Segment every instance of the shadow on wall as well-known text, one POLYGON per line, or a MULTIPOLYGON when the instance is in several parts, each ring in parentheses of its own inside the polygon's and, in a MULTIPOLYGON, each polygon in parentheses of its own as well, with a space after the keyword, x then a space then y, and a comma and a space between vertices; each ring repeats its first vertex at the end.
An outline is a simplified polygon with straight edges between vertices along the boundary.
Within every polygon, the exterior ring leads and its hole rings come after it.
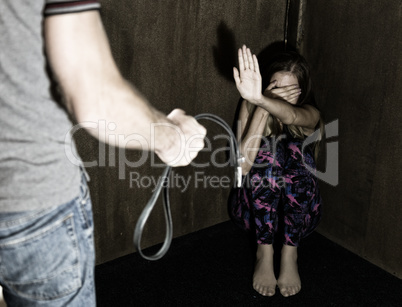
MULTIPOLYGON (((213 47, 213 54, 215 66, 220 74, 226 79, 234 83, 233 72, 233 67, 238 67, 237 52, 241 46, 237 44, 235 36, 233 32, 223 20, 221 22, 217 29, 217 45, 213 47)), ((277 41, 272 43, 262 50, 257 56, 260 66, 260 71, 266 71, 266 68, 270 66, 272 62, 272 58, 279 53, 285 51, 285 46, 283 41, 277 41)), ((294 47, 288 44, 286 49, 289 51, 298 51, 294 47)))
POLYGON ((236 40, 233 31, 228 27, 223 20, 217 28, 217 37, 218 41, 217 46, 213 46, 213 52, 214 62, 217 69, 220 74, 226 79, 234 83, 233 74, 233 67, 237 65, 237 49, 236 40))

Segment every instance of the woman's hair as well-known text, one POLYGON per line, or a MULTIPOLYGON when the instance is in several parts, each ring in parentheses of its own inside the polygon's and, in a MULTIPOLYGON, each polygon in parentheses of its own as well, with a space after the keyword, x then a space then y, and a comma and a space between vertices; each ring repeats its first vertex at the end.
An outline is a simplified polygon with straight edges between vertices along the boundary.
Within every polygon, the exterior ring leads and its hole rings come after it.
MULTIPOLYGON (((318 108, 312 92, 311 85, 310 70, 306 60, 299 53, 292 51, 278 53, 269 63, 261 67, 262 85, 263 93, 268 86, 273 75, 278 72, 282 71, 292 73, 297 78, 301 92, 296 105, 300 106, 305 104, 309 104, 313 106, 318 110, 318 108)), ((269 136, 280 135, 283 131, 277 118, 271 115, 270 115, 267 121, 267 125, 264 131, 264 136, 269 136)), ((288 125, 287 128, 291 135, 296 138, 305 138, 301 127, 293 125, 288 125)), ((249 103, 248 104, 248 108, 250 116, 254 112, 255 106, 249 103)), ((317 158, 319 145, 317 141, 314 150, 317 158)), ((315 128, 322 128, 322 120, 320 119, 315 128)), ((321 129, 321 134, 323 133, 323 129, 321 129)))

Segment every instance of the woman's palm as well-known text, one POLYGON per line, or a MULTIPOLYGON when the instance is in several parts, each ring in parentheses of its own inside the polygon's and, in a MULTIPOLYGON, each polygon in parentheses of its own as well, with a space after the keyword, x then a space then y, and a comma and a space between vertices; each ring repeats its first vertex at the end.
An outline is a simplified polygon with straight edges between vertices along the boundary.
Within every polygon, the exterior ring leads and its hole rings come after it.
POLYGON ((258 61, 255 55, 251 55, 251 51, 243 45, 243 48, 239 49, 238 55, 239 61, 239 70, 236 68, 234 68, 234 77, 238 91, 243 98, 251 102, 255 101, 261 98, 261 75, 259 69, 258 61))

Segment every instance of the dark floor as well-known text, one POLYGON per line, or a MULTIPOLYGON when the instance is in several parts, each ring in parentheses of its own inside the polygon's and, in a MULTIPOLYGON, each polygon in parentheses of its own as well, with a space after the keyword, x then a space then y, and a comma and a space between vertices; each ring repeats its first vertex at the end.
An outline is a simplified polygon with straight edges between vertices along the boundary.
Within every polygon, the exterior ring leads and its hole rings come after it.
MULTIPOLYGON (((246 235, 229 221, 221 224, 175 239, 166 256, 160 260, 152 262, 143 259, 137 254, 129 255, 96 267, 96 278, 98 306, 264 306, 269 305, 278 306, 402 306, 402 281, 316 233, 307 238, 299 249, 299 270, 302 281, 302 290, 295 297, 283 298, 278 290, 274 297, 263 297, 252 289, 253 253, 246 235)), ((152 248, 144 251, 150 253, 152 248)))

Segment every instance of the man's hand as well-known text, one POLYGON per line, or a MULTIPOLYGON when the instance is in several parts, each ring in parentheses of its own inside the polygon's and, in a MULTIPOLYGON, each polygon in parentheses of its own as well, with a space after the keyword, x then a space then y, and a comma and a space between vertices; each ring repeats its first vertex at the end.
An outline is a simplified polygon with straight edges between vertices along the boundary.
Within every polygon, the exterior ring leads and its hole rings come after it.
POLYGON ((194 117, 186 115, 184 111, 179 109, 174 109, 167 117, 172 123, 168 123, 158 124, 156 131, 156 139, 164 137, 170 140, 170 146, 155 150, 155 151, 161 160, 168 165, 173 166, 183 166, 187 165, 197 156, 198 152, 204 148, 204 139, 206 135, 206 129, 201 125, 197 121, 194 117))
POLYGON ((252 55, 250 49, 243 45, 243 47, 238 50, 239 70, 234 67, 233 70, 234 77, 238 91, 243 98, 254 104, 260 100, 262 95, 261 90, 261 86, 262 81, 257 58, 255 55, 252 55))

